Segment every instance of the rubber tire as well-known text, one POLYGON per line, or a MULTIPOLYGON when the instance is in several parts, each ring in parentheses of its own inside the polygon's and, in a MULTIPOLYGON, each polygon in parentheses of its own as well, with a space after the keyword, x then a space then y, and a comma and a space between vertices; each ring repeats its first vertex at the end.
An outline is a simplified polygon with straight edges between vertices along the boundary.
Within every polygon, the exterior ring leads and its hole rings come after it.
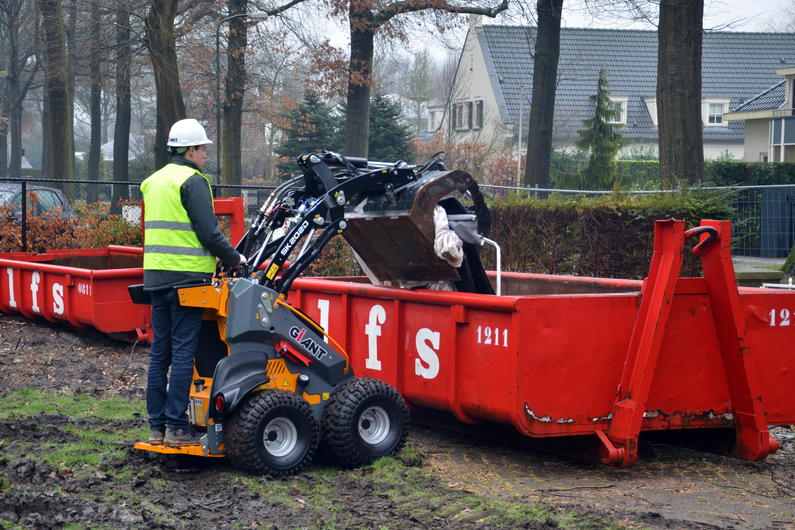
POLYGON ((228 458, 237 469, 253 474, 279 477, 299 473, 312 459, 319 444, 319 432, 318 423, 308 402, 302 397, 292 392, 280 390, 265 390, 250 395, 241 405, 238 410, 226 424, 226 433, 225 444, 228 458), (264 440, 264 429, 273 421, 279 419, 286 420, 295 427, 297 438, 295 447, 287 454, 282 456, 273 455, 266 447, 264 440))
POLYGON ((356 467, 368 464, 384 456, 396 454, 404 446, 408 433, 409 411, 401 395, 390 385, 380 380, 369 378, 360 378, 351 380, 338 386, 332 394, 324 410, 322 421, 324 442, 338 463, 348 467, 356 467), (359 431, 359 422, 365 412, 376 406, 389 419, 389 427, 385 438, 378 443, 372 444, 365 441, 359 431))

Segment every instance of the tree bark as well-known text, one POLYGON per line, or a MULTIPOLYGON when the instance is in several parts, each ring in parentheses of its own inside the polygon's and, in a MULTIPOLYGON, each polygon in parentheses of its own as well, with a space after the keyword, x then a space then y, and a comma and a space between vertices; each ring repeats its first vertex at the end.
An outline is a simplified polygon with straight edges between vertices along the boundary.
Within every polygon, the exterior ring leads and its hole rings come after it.
POLYGON ((7 133, 8 129, 4 122, 6 117, 4 112, 0 112, 0 178, 6 178, 8 174, 8 144, 7 133))
POLYGON ((119 0, 116 5, 117 46, 116 59, 116 117, 114 133, 113 190, 113 195, 111 199, 111 212, 117 215, 121 213, 120 201, 129 200, 129 143, 131 116, 130 74, 131 64, 131 52, 129 3, 119 0))
POLYGON ((179 71, 176 51, 174 22, 177 12, 178 0, 150 0, 150 8, 146 20, 146 41, 153 67, 159 109, 164 128, 167 132, 175 122, 187 117, 186 110, 179 81, 179 71))
MULTIPOLYGON (((242 118, 246 78, 245 51, 247 44, 247 22, 245 17, 239 17, 229 21, 229 32, 227 52, 226 98, 223 107, 223 171, 222 180, 223 184, 238 185, 242 184, 242 118)), ((229 0, 229 16, 246 12, 247 0, 229 0)), ((226 191, 225 196, 240 196, 240 189, 226 191)))
POLYGON ((155 163, 155 170, 158 170, 166 166, 169 162, 169 156, 167 146, 166 131, 163 122, 162 114, 160 110, 160 105, 158 101, 157 107, 156 126, 155 143, 153 148, 155 163))
POLYGON ((538 16, 538 24, 535 45, 532 96, 532 105, 529 118, 528 142, 525 166, 524 185, 530 187, 550 188, 550 168, 558 65, 560 53, 560 40, 561 18, 563 0, 538 0, 537 8, 538 16))
POLYGON ((50 173, 50 133, 49 122, 50 116, 49 93, 49 85, 46 74, 45 77, 42 98, 42 113, 41 117, 42 135, 42 165, 41 174, 42 178, 51 178, 50 173))
POLYGON ((703 18, 703 0, 661 0, 660 5, 660 18, 658 34, 657 110, 659 121, 659 147, 661 184, 665 187, 674 188, 679 180, 694 184, 704 181, 703 128, 701 113, 701 93, 703 18))
MULTIPOLYGON (((102 117, 101 101, 102 91, 100 38, 101 22, 100 8, 98 3, 93 3, 91 9, 91 40, 90 44, 91 52, 89 67, 90 71, 90 141, 88 157, 88 168, 87 176, 88 180, 100 180, 101 148, 102 117)), ((88 185, 86 192, 86 202, 91 205, 99 200, 98 185, 88 185)))
POLYGON ((361 8, 362 0, 351 0, 350 7, 350 25, 351 43, 349 67, 349 75, 344 154, 349 157, 368 157, 370 101, 372 82, 372 69, 374 50, 374 41, 375 35, 373 17, 369 10, 361 8))
MULTIPOLYGON (((70 88, 69 95, 70 116, 74 117, 75 80, 80 56, 77 34, 77 0, 69 0, 68 16, 68 26, 65 27, 67 57, 68 83, 70 88)), ((72 172, 74 175, 75 161, 75 147, 73 141, 71 145, 71 156, 72 172)))
MULTIPOLYGON (((47 71, 49 106, 49 118, 48 122, 50 131, 49 157, 50 178, 73 180, 73 127, 70 106, 69 88, 62 9, 60 0, 41 0, 42 23, 44 31, 47 56, 47 71)), ((72 186, 63 186, 65 192, 72 199, 72 186)))

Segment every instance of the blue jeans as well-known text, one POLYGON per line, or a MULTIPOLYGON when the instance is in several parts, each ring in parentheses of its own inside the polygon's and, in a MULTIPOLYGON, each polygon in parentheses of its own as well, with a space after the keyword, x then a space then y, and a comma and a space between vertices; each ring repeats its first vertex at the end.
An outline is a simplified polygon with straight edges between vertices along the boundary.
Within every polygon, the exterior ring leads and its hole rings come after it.
POLYGON ((186 415, 194 369, 194 357, 197 349, 204 308, 182 307, 179 303, 176 290, 170 288, 151 292, 153 337, 149 367, 147 393, 147 409, 151 429, 163 430, 167 426, 173 429, 188 428, 190 418, 186 415), (170 383, 167 373, 171 365, 170 383))

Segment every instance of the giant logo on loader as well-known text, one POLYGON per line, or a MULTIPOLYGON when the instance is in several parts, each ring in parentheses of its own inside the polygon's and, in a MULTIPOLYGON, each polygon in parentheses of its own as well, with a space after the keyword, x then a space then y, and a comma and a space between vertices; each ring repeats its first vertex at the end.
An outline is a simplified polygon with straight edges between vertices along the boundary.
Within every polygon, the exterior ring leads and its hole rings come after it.
POLYGON ((327 355, 327 351, 323 348, 315 341, 309 337, 304 338, 307 330, 304 328, 299 328, 294 326, 289 329, 289 335, 308 352, 317 359, 320 360, 325 355, 327 355))

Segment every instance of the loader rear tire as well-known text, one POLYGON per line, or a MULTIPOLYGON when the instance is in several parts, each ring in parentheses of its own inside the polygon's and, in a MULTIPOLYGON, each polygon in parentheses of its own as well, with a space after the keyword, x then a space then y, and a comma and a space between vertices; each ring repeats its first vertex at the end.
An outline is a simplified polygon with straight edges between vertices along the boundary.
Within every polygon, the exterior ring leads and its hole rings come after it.
POLYGON ((322 422, 325 443, 338 463, 350 467, 356 467, 368 464, 381 457, 398 453, 402 448, 408 435, 409 413, 406 405, 401 395, 390 385, 380 380, 368 378, 358 378, 341 384, 332 394, 324 410, 322 422))
POLYGON ((250 395, 227 423, 225 443, 228 457, 235 467, 245 472, 276 477, 295 474, 302 470, 311 460, 318 446, 319 434, 318 423, 308 402, 302 397, 292 392, 277 390, 265 390, 250 395))

